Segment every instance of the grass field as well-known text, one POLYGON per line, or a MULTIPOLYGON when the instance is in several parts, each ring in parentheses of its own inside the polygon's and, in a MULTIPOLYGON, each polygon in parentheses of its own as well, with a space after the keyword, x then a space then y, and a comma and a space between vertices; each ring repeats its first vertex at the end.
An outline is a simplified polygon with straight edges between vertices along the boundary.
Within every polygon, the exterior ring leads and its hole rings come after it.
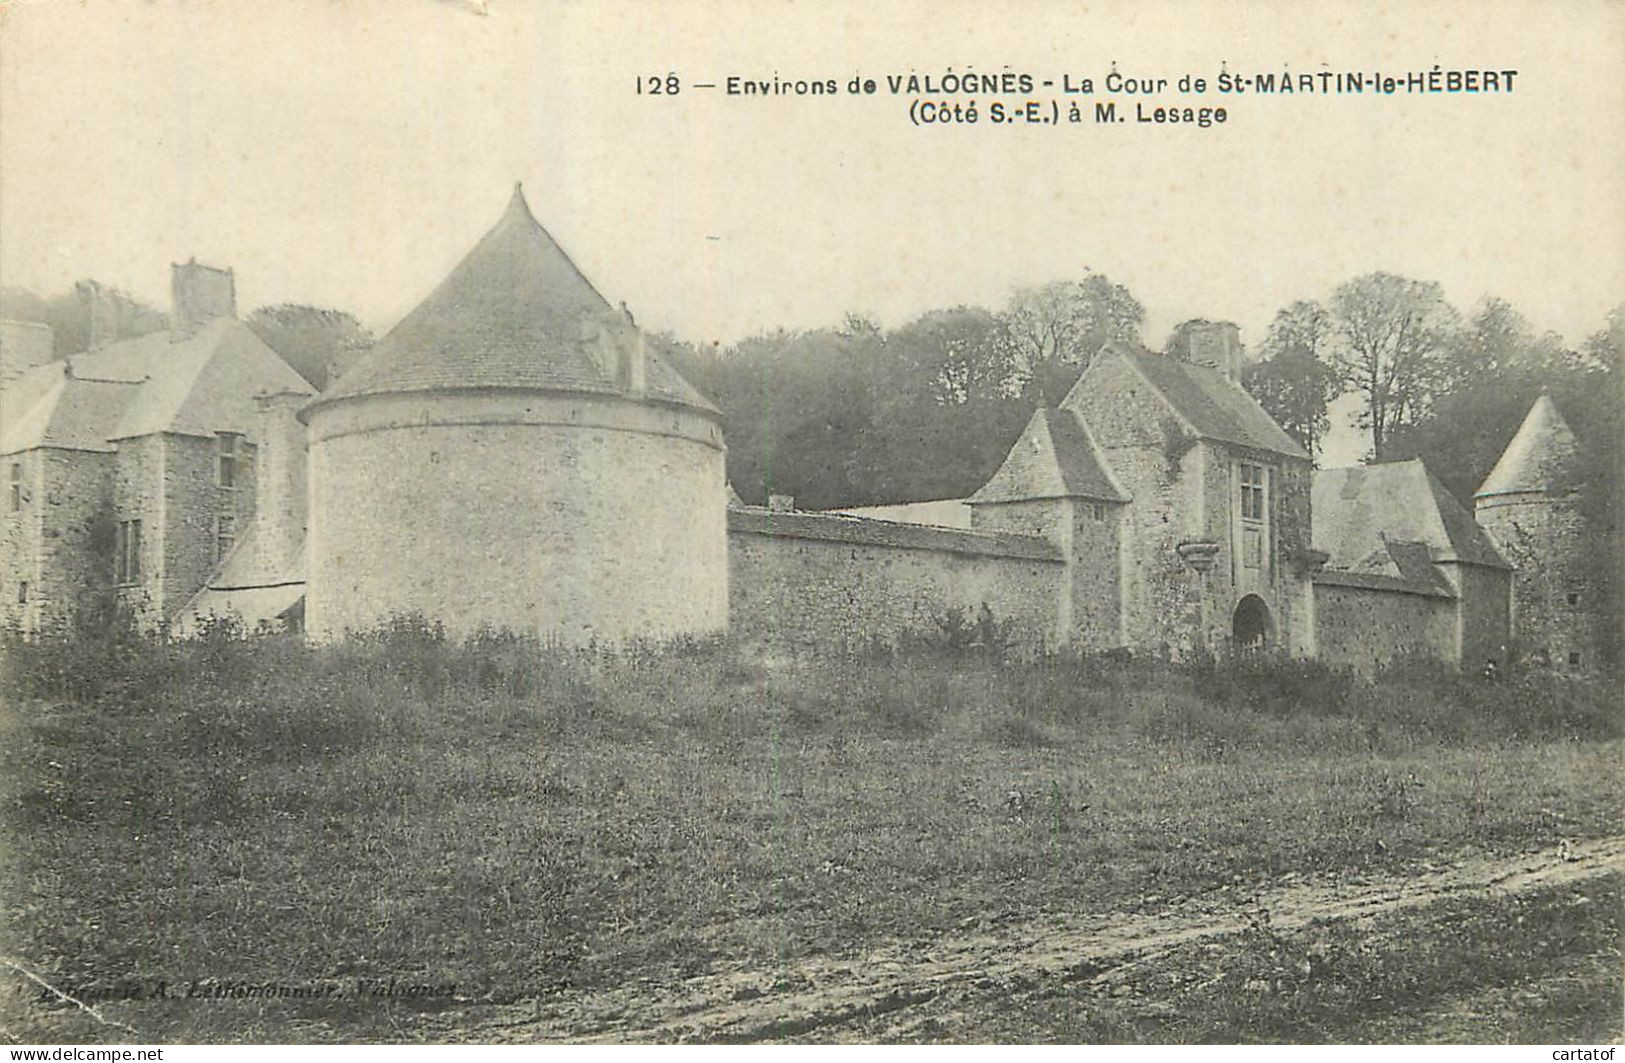
MULTIPOLYGON (((1512 854, 1619 831, 1623 719, 1609 687, 1527 675, 1491 684, 1412 669, 1368 685, 1303 664, 1184 668, 1123 659, 1061 658, 1027 663, 967 652, 766 662, 722 646, 587 659, 496 638, 458 647, 409 622, 352 646, 318 649, 287 641, 7 645, 0 717, 0 954, 158 1040, 417 1039, 436 1010, 551 998, 642 981, 653 995, 726 963, 787 972, 811 957, 860 956, 874 942, 931 940, 1079 911, 1136 915, 1283 880, 1407 874, 1466 854, 1512 854), (295 986, 345 999, 220 1001, 172 997, 237 984, 295 986), (352 999, 357 985, 389 985, 437 987, 425 998, 352 999), (122 1001, 161 983, 170 999, 122 1001)), ((1197 1039, 1200 1028, 1258 1039, 1406 1037, 1405 1015, 1328 1008, 1302 1023, 1242 993, 1190 1028, 1145 1027, 1147 1039, 1197 1039)), ((1141 1026, 1065 1023, 1041 1008, 990 1014, 942 1034, 966 1040, 1124 1037, 1141 1026)), ((0 1007, 0 1035, 102 1038, 70 1006, 29 1003, 20 991, 0 1007)), ((1473 971, 1473 935, 1440 943, 1473 971)), ((1595 973, 1578 994, 1610 992, 1595 973)))

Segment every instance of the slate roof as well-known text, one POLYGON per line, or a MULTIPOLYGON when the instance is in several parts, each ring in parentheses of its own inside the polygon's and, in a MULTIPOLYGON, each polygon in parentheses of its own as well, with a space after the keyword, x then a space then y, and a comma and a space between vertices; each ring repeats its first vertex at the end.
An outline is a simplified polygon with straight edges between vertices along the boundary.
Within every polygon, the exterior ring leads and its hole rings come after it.
MULTIPOLYGON (((511 388, 614 394, 623 394, 600 366, 583 338, 585 329, 620 326, 625 318, 604 299, 533 216, 518 185, 503 216, 426 299, 413 310, 309 408, 360 396, 456 389, 511 388)), ((647 350, 645 398, 716 411, 714 407, 652 350, 647 350)))
POLYGON ((1475 495, 1480 498, 1504 494, 1561 491, 1571 470, 1571 462, 1576 450, 1576 439, 1549 396, 1542 394, 1533 405, 1520 427, 1475 495))
POLYGON ((309 385, 245 325, 233 319, 217 319, 186 339, 175 341, 167 330, 153 333, 32 368, 0 393, 0 454, 41 447, 111 452, 115 440, 159 432, 211 436, 219 431, 248 429, 255 420, 254 395, 281 390, 312 395, 309 385))
POLYGON ((886 521, 831 513, 781 512, 759 507, 730 508, 727 513, 728 530, 769 536, 918 549, 931 549, 974 556, 999 556, 1021 559, 1058 562, 1064 560, 1058 547, 1045 538, 1014 533, 975 531, 886 521))
POLYGON ((1431 547, 1427 543, 1385 539, 1380 534, 1375 552, 1363 558, 1359 569, 1338 569, 1327 567, 1316 572, 1312 578, 1314 583, 1407 593, 1431 597, 1456 598, 1455 590, 1433 562, 1431 547))
POLYGON ((0 454, 9 454, 40 447, 110 453, 114 448, 108 437, 109 427, 119 420, 138 386, 130 383, 77 380, 62 374, 61 363, 55 363, 42 378, 47 380, 49 387, 32 395, 33 401, 25 405, 21 402, 0 404, 0 424, 5 428, 0 437, 0 454))
MULTIPOLYGON (((1122 357, 1132 364, 1200 438, 1306 460, 1308 455, 1245 390, 1214 369, 1114 342, 1102 350, 1122 357)), ((1077 386, 1083 386, 1088 377, 1086 373, 1077 386)))
POLYGON ((1337 570, 1408 576, 1405 564, 1393 555, 1393 543, 1425 543, 1432 561, 1469 563, 1504 569, 1510 567, 1472 515, 1453 498, 1418 458, 1409 461, 1315 471, 1312 490, 1313 538, 1315 547, 1330 555, 1324 571, 1337 570))
POLYGON ((1077 497, 1114 502, 1129 502, 1129 496, 1118 486, 1108 470, 1104 458, 1080 417, 1074 411, 1056 408, 1036 411, 994 475, 968 501, 972 504, 990 503, 1045 498, 1077 497))

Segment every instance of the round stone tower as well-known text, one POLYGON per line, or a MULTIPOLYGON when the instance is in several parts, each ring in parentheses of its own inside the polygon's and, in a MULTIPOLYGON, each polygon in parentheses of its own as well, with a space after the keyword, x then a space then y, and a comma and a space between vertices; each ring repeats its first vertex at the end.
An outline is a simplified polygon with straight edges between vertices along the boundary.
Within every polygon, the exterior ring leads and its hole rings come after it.
POLYGON ((360 362, 300 414, 310 430, 306 626, 311 638, 329 639, 411 613, 441 623, 454 636, 501 629, 574 645, 721 633, 727 625, 726 487, 720 413, 652 351, 624 308, 612 309, 535 219, 517 186, 505 214, 458 266, 360 362))
POLYGON ((1576 439, 1549 396, 1542 394, 1474 497, 1477 522, 1491 535, 1514 570, 1512 582, 1512 629, 1521 660, 1563 671, 1587 671, 1596 665, 1595 605, 1584 546, 1584 532, 1576 470, 1576 439))

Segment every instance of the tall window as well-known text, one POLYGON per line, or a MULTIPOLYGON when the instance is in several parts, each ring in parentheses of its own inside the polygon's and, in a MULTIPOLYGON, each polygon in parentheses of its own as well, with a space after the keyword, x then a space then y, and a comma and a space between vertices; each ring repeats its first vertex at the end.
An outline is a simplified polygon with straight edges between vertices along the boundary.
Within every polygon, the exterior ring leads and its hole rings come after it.
POLYGON ((1265 549, 1264 521, 1267 508, 1265 471, 1261 465, 1244 462, 1239 464, 1240 482, 1240 513, 1242 520, 1242 557, 1244 565, 1249 568, 1262 568, 1265 549))
POLYGON ((233 516, 221 515, 217 517, 216 530, 216 562, 222 560, 231 549, 235 542, 235 520, 233 516))
POLYGON ((123 584, 138 582, 141 576, 141 520, 131 520, 118 522, 116 531, 115 554, 115 574, 116 582, 123 584))
POLYGON ((1265 490, 1264 471, 1262 466, 1243 462, 1240 466, 1241 478, 1241 515, 1244 520, 1263 521, 1265 512, 1265 490))
POLYGON ((218 485, 222 487, 236 487, 240 459, 240 437, 233 433, 219 433, 217 437, 218 461, 218 485))
POLYGON ((16 512, 20 510, 22 505, 22 464, 14 461, 10 466, 10 510, 16 512))

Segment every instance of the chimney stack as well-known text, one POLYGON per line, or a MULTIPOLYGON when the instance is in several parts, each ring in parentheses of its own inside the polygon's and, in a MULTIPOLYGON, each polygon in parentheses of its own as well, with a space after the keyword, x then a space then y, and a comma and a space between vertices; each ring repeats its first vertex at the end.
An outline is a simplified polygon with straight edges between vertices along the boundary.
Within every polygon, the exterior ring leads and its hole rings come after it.
POLYGON ((229 269, 219 269, 199 264, 194 258, 183 264, 172 264, 172 297, 171 330, 176 339, 183 339, 196 333, 204 324, 217 317, 236 317, 234 272, 229 269))
POLYGON ((1239 339, 1239 327, 1231 322, 1212 322, 1199 320, 1185 323, 1184 328, 1188 361, 1193 364, 1206 366, 1219 372, 1238 386, 1241 380, 1241 345, 1239 339))
POLYGON ((296 561, 305 537, 307 510, 307 429, 295 415, 311 396, 295 391, 283 391, 257 396, 255 502, 256 552, 267 574, 280 574, 296 561))
POLYGON ((76 283, 75 288, 78 299, 85 309, 86 321, 86 350, 94 350, 118 338, 124 332, 125 304, 117 292, 93 280, 84 280, 76 283))
POLYGON ((623 300, 620 307, 625 327, 630 330, 630 336, 624 338, 620 351, 621 365, 618 382, 634 395, 641 395, 645 390, 647 353, 645 336, 637 327, 633 316, 623 300))

